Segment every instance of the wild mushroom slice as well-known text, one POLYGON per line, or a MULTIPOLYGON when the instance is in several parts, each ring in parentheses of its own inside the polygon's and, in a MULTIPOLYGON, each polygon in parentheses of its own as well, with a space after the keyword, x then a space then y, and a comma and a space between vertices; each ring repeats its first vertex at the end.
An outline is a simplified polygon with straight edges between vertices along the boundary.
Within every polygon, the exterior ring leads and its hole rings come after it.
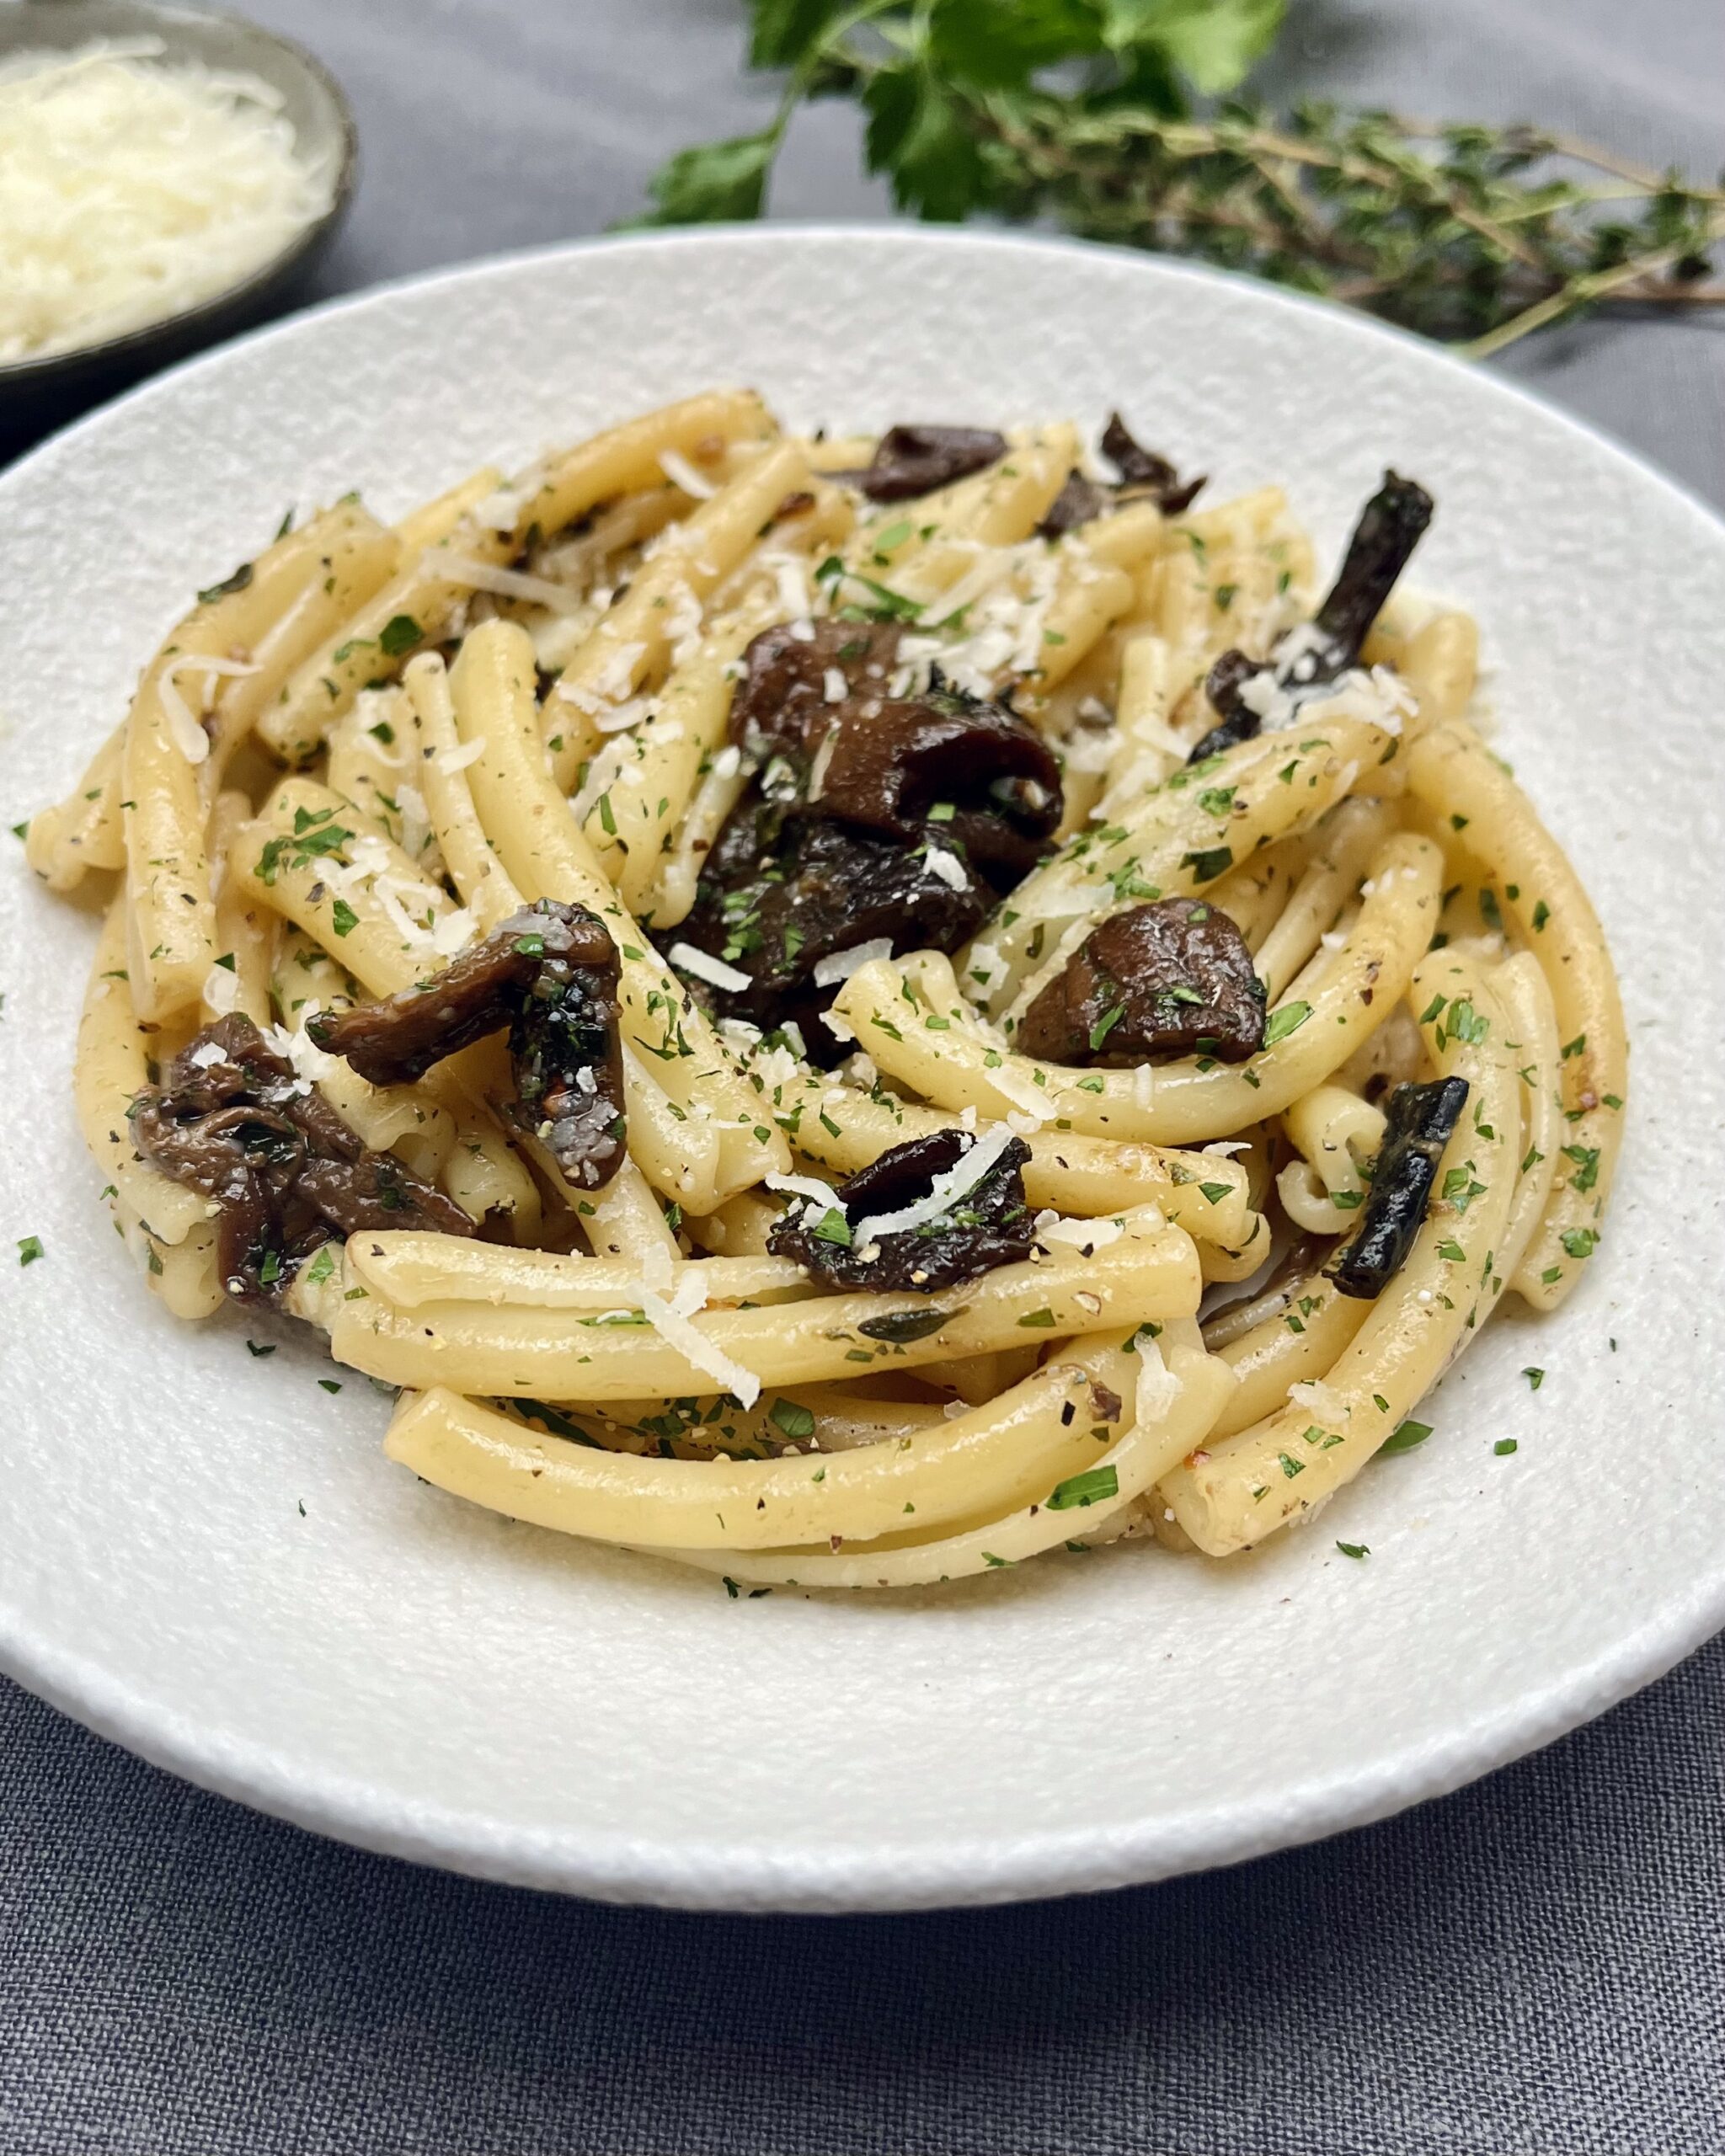
POLYGON ((1076 469, 1071 472, 1037 531, 1049 540, 1061 537, 1098 517, 1121 501, 1148 498, 1169 516, 1186 510, 1207 483, 1205 475, 1183 482, 1171 461, 1137 443, 1119 412, 1113 413, 1098 445, 1103 456, 1114 464, 1119 477, 1112 484, 1091 478, 1076 469))
POLYGON ((836 1060, 845 1047, 825 1026, 822 1016, 837 990, 838 975, 822 979, 823 962, 862 945, 884 942, 890 951, 933 947, 950 953, 974 935, 995 904, 995 889, 967 861, 946 853, 937 872, 926 849, 838 824, 791 818, 757 797, 740 805, 720 833, 698 887, 696 905, 679 931, 683 942, 715 963, 680 969, 719 1017, 742 1019, 768 1032, 790 1022, 799 1027, 811 1059, 825 1065, 836 1060))
POLYGON ((1458 1123, 1470 1091, 1467 1081, 1454 1075, 1437 1081, 1402 1083, 1389 1097, 1384 1139, 1374 1166, 1359 1228, 1326 1268, 1340 1293, 1359 1299, 1375 1299, 1405 1263, 1423 1225, 1443 1152, 1458 1123))
POLYGON ((162 1085, 142 1091, 130 1113, 133 1138, 140 1153, 166 1175, 211 1200, 217 1208, 217 1254, 225 1291, 236 1301, 278 1303, 299 1267, 324 1244, 368 1229, 416 1228, 469 1237, 477 1231, 467 1214, 392 1154, 372 1152, 246 1018, 235 1013, 205 1028, 174 1058, 162 1085))
POLYGON ((901 424, 892 426, 879 438, 869 465, 862 471, 841 471, 830 476, 859 488, 872 501, 887 503, 918 498, 998 462, 1008 452, 1007 439, 994 430, 950 425, 901 424))
MULTIPOLYGON (((1188 761, 1195 762, 1260 733, 1263 719, 1241 696, 1247 681, 1268 673, 1295 689, 1325 685, 1357 663, 1364 641, 1434 515, 1434 500, 1419 484, 1386 469, 1382 486, 1367 503, 1354 528, 1340 572, 1310 625, 1309 639, 1292 659, 1254 661, 1233 647, 1212 664, 1204 690, 1220 719, 1194 745, 1188 761)), ((1295 631, 1276 647, 1283 651, 1295 631)))
POLYGON ((1232 920, 1208 900, 1183 897, 1156 901, 1111 916, 1091 933, 1061 971, 1033 1001, 1020 1022, 1013 1045, 1023 1054, 1067 1065, 1123 1067, 1166 1057, 1202 1054, 1230 1062, 1244 1062, 1263 1046, 1266 996, 1248 948, 1232 920))
POLYGON ((1063 802, 1059 760, 1035 730, 1004 704, 957 691, 936 675, 921 694, 895 692, 900 628, 827 619, 808 626, 811 633, 793 636, 786 626, 765 630, 750 643, 730 714, 730 735, 762 769, 761 792, 795 815, 841 822, 911 842, 932 839, 985 867, 996 884, 1028 874, 1059 822, 1063 802))
POLYGON ((614 1176, 626 1153, 626 1123, 617 1004, 621 961, 604 922, 585 908, 544 899, 515 914, 425 983, 378 1002, 313 1016, 307 1028, 317 1047, 345 1059, 369 1083, 412 1083, 440 1060, 506 1027, 517 1097, 510 1112, 520 1126, 542 1138, 567 1177, 595 1189, 614 1176))
MULTIPOLYGON (((931 1134, 891 1148, 835 1190, 836 1206, 825 1209, 818 1199, 797 1198, 769 1233, 768 1250, 803 1264, 821 1285, 836 1289, 932 1294, 979 1277, 996 1267, 1028 1259, 1035 1239, 1021 1172, 1030 1150, 1022 1139, 1002 1134, 983 1139, 955 1129, 931 1134), (868 1225, 908 1216, 906 1225, 872 1233, 868 1225), (966 1177, 972 1155, 978 1172, 966 1177)), ((921 1336, 901 1331, 876 1335, 893 1339, 921 1336)))
POLYGON ((1207 483, 1207 474, 1183 482, 1173 463, 1159 453, 1142 447, 1131 434, 1118 410, 1112 414, 1099 442, 1101 451, 1115 467, 1120 476, 1120 489, 1148 494, 1169 516, 1185 510, 1207 483))

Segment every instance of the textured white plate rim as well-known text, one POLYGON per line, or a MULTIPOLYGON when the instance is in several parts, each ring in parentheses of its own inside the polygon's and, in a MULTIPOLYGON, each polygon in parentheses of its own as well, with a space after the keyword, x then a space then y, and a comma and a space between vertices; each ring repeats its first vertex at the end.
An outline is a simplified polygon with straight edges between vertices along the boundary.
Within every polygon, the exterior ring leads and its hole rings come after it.
MULTIPOLYGON (((866 1844, 761 1858, 724 1841, 681 1838, 675 1844, 596 1830, 499 1828, 482 1816, 425 1803, 405 1806, 354 1778, 308 1777, 280 1750, 229 1741, 36 1636, 0 1606, 0 1669, 88 1727, 201 1787, 360 1847, 493 1880, 613 1900, 685 1908, 823 1911, 934 1908, 1097 1891, 1242 1860, 1363 1825, 1448 1791, 1551 1742, 1658 1678, 1725 1625, 1725 1553, 1709 1577, 1691 1577, 1662 1599, 1643 1623, 1555 1682, 1537 1683, 1487 1714, 1453 1722, 1442 1738, 1378 1757, 1368 1768, 1312 1775, 1263 1800, 1225 1800, 1140 1826, 952 1839, 933 1854, 866 1844)), ((1248 306, 1322 316, 1332 334, 1398 347, 1408 365, 1463 376, 1493 397, 1519 403, 1684 505, 1714 545, 1725 538, 1725 522, 1694 494, 1614 440, 1521 388, 1396 328, 1229 272, 1055 237, 870 225, 786 224, 622 235, 520 250, 393 281, 302 312, 182 363, 53 436, 0 478, 0 499, 11 479, 88 436, 115 429, 188 377, 220 368, 235 350, 295 337, 331 317, 387 307, 393 296, 505 275, 521 266, 622 251, 701 249, 714 241, 772 249, 783 238, 940 249, 1101 255, 1159 279, 1229 287, 1248 306)))

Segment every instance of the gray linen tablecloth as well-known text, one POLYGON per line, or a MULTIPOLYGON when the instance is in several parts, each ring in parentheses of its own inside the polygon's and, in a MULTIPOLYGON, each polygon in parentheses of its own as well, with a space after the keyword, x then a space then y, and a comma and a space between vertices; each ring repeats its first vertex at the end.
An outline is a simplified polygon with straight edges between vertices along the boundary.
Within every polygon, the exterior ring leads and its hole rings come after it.
MULTIPOLYGON (((1725 2143, 1725 1640, 1639 1698, 1540 1756, 1391 1823, 1227 1873, 1082 1902, 943 1917, 774 1921, 613 1911, 471 1883, 329 1845, 169 1780, 0 1682, 0 2150, 4 2155, 531 2156, 630 2151, 676 2156, 1024 2156, 1057 2151, 1164 2156, 1436 2156, 1439 2151, 1714 2156, 1725 2143)), ((367 155, 360 207, 324 277, 330 291, 505 248, 590 232, 638 208, 644 176, 681 141, 756 124, 770 93, 740 79, 739 0, 253 0, 252 11, 317 48, 352 93, 367 155)), ((1300 2, 1271 92, 1314 89, 1455 116, 1525 116, 1589 133, 1645 162, 1716 171, 1725 155, 1725 13, 1715 0, 1380 0, 1371 6, 1300 2)), ((1725 318, 1577 328, 1519 349, 1505 364, 1525 381, 1645 451, 1697 492, 1725 502, 1725 318)), ((829 108, 798 121, 775 207, 786 216, 881 215, 884 197, 858 175, 852 116, 829 108)))

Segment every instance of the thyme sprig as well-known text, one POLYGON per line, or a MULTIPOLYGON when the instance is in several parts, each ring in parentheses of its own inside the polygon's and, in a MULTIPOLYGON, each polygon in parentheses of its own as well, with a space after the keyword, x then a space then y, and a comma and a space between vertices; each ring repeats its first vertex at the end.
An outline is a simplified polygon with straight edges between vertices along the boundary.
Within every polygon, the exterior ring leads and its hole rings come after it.
POLYGON ((1725 234, 1725 188, 1644 169, 1587 142, 1526 125, 1442 124, 1311 101, 1281 116, 1227 95, 1276 35, 1282 0, 755 0, 750 64, 789 71, 778 114, 761 131, 681 152, 652 182, 655 223, 757 216, 792 113, 814 97, 849 97, 865 110, 868 168, 889 177, 899 206, 944 221, 979 212, 1053 224, 1082 237, 1195 257, 1358 307, 1482 356, 1546 325, 1605 305, 1695 306, 1725 301, 1725 284, 1712 281, 1712 252, 1725 234))

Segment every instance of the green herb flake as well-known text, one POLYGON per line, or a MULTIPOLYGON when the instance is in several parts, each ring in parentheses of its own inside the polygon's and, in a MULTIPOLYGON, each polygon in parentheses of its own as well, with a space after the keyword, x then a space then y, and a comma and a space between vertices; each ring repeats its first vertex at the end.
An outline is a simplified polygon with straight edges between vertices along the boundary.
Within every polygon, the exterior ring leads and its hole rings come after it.
POLYGON ((1055 1510, 1083 1508, 1115 1497, 1119 1492, 1118 1472, 1113 1465, 1104 1464, 1066 1479, 1057 1485, 1047 1500, 1048 1508, 1055 1510))
POLYGON ((1312 1007, 1308 1001, 1299 1001, 1281 1006, 1270 1014, 1264 1029, 1263 1049, 1268 1049, 1298 1030, 1311 1017, 1312 1007))

